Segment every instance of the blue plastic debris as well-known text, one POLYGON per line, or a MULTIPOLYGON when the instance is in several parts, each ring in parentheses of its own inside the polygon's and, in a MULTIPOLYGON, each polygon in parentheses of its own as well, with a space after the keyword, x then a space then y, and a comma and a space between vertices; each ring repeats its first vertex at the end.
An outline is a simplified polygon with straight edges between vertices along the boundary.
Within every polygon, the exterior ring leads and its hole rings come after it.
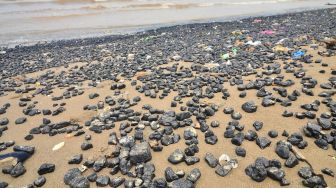
POLYGON ((294 58, 292 59, 299 59, 305 55, 306 54, 302 51, 300 50, 295 52, 294 52, 292 57, 294 58))

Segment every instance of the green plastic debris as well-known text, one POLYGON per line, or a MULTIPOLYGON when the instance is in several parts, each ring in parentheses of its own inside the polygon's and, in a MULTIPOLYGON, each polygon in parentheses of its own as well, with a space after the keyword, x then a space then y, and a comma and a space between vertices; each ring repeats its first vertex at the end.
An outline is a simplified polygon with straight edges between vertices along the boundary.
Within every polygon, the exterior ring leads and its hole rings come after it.
POLYGON ((149 37, 145 37, 144 40, 144 41, 148 41, 152 39, 156 38, 156 36, 147 36, 149 37))
POLYGON ((237 55, 238 49, 236 48, 232 48, 231 52, 227 53, 221 55, 221 59, 223 60, 227 60, 230 59, 230 56, 234 56, 233 57, 237 55))
POLYGON ((226 60, 230 58, 230 55, 227 53, 221 55, 221 59, 226 60))
POLYGON ((221 59, 226 60, 230 59, 230 54, 233 56, 236 56, 238 51, 238 49, 236 48, 232 48, 232 51, 229 53, 226 53, 221 55, 221 59))
POLYGON ((237 48, 233 48, 232 51, 234 56, 236 56, 238 51, 237 48))

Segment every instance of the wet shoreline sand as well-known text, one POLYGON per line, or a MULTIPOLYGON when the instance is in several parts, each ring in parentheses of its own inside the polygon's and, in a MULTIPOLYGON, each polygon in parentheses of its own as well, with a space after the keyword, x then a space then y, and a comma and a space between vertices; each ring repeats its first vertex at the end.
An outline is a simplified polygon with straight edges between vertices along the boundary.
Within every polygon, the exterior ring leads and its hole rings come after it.
MULTIPOLYGON (((200 113, 193 112, 192 116, 184 121, 177 121, 179 126, 172 133, 181 136, 179 141, 163 147, 162 152, 155 152, 151 149, 152 158, 149 162, 155 164, 155 178, 165 178, 164 171, 167 167, 172 167, 173 171, 184 170, 187 175, 192 169, 197 168, 201 171, 201 176, 194 186, 199 187, 221 187, 225 184, 237 187, 280 187, 280 183, 268 177, 261 183, 255 182, 245 174, 245 169, 259 157, 279 160, 291 187, 302 187, 302 178, 298 176, 299 169, 307 164, 301 161, 293 168, 284 167, 285 160, 275 154, 276 142, 289 139, 281 134, 285 130, 290 134, 300 133, 308 145, 305 149, 298 149, 311 163, 315 173, 321 173, 321 169, 328 167, 335 171, 335 162, 330 155, 335 155, 335 113, 333 106, 335 87, 334 79, 336 58, 334 50, 328 50, 323 42, 324 38, 335 36, 335 9, 320 10, 266 17, 259 17, 230 22, 182 25, 156 29, 133 35, 70 40, 6 49, 0 55, 1 76, 0 91, 0 105, 11 104, 0 117, 9 119, 7 130, 2 129, 1 142, 15 140, 15 145, 35 147, 35 153, 23 164, 28 172, 16 178, 0 173, 0 180, 8 183, 10 187, 21 187, 33 183, 38 176, 37 170, 43 162, 55 164, 55 171, 44 175, 47 181, 44 187, 66 187, 62 179, 69 169, 80 167, 86 161, 97 161, 103 156, 111 160, 111 153, 117 146, 108 144, 110 133, 115 132, 120 140, 121 135, 134 135, 135 130, 143 130, 143 138, 145 142, 155 142, 148 136, 154 132, 156 120, 147 120, 146 114, 158 115, 161 119, 163 114, 157 111, 162 110, 166 111, 173 110, 176 114, 191 110, 189 101, 199 99, 194 106, 200 113), (240 157, 235 153, 236 145, 232 144, 232 140, 223 136, 228 127, 229 122, 235 122, 231 116, 222 112, 229 107, 242 114, 239 124, 236 131, 247 134, 249 129, 256 131, 259 137, 267 137, 272 143, 263 150, 253 141, 244 140, 241 146, 246 150, 246 157, 240 157), (182 163, 173 166, 167 159, 174 149, 186 149, 184 132, 189 127, 196 127, 199 152, 195 154, 201 160, 192 166, 182 163), (328 120, 333 126, 325 131, 327 135, 334 135, 334 141, 328 144, 328 149, 323 150, 314 143, 316 138, 306 136, 301 129, 310 121, 315 123, 324 113, 331 114, 328 120), (203 157, 209 152, 217 158, 224 153, 238 161, 238 168, 232 169, 230 173, 224 177, 217 175, 214 168, 208 166, 203 157), (262 87, 275 98, 273 106, 265 107, 261 105, 265 97, 257 97, 258 85, 251 89, 246 89, 248 84, 258 80, 264 82, 271 80, 271 84, 262 87), (282 113, 286 110, 296 113, 303 113, 302 104, 312 104, 316 99, 321 102, 316 112, 316 118, 283 117, 282 113), (70 125, 45 134, 33 134, 33 140, 24 139, 33 128, 53 127, 61 121, 70 121, 70 125), (200 129, 200 120, 202 116, 218 139, 215 145, 205 143, 205 134, 200 129), (108 129, 109 119, 101 125, 98 116, 107 112, 117 112, 121 115, 127 115, 129 119, 119 121, 112 118, 114 125, 108 129), (35 114, 31 116, 22 114, 24 109, 50 109, 54 111, 60 108, 62 102, 65 110, 56 115, 35 114), (247 113, 243 111, 242 104, 253 100, 258 107, 255 113, 247 113), (80 149, 86 135, 90 135, 93 148, 85 151, 80 149), (77 154, 83 154, 83 161, 79 164, 68 164, 68 159, 77 154), (291 106, 283 106, 288 98, 296 89, 300 94, 296 100, 290 101, 291 106), (105 107, 97 110, 83 110, 86 105, 96 106, 102 100, 105 107), (291 54, 299 50, 305 51, 305 57, 294 60, 291 54), (252 125, 256 120, 264 122, 263 128, 257 132, 252 125), (286 88, 288 95, 284 98, 273 88, 286 88), (28 117, 24 124, 14 124, 18 117, 28 117), (51 151, 55 144, 65 142, 63 147, 56 151, 51 151), (275 139, 268 136, 270 130, 276 130, 279 134, 275 139), (210 108, 218 108, 214 114, 206 115, 205 109, 210 108), (105 96, 111 96, 116 103, 109 106, 105 96), (317 95, 325 91, 331 91, 331 96, 322 97, 317 95), (321 83, 331 83, 331 89, 320 88, 321 83), (307 87, 313 91, 313 97, 303 92, 307 87), (260 41, 262 45, 248 45, 248 41, 260 41), (294 80, 293 85, 284 86, 287 79, 294 80), (219 127, 210 126, 211 121, 219 121, 219 127), (43 118, 51 119, 51 124, 43 124, 43 118), (98 93, 97 97, 89 100, 89 94, 98 93), (223 59, 224 53, 230 53, 229 59, 223 59), (238 49, 236 57, 231 52, 234 48, 238 49), (280 83, 276 81, 281 75, 285 78, 280 83), (129 123, 130 125, 120 129, 122 123, 129 123), (26 106, 19 107, 20 102, 26 101, 26 106), (85 131, 83 135, 73 136, 80 131, 85 131), (151 105, 151 110, 144 109, 145 105, 151 105), (223 86, 218 93, 214 88, 220 88, 219 84, 223 86), (133 100, 138 96, 142 99, 137 102, 133 100), (170 105, 173 101, 177 103, 175 108, 170 105), (309 88, 315 79, 316 86, 309 88), (244 90, 246 97, 239 97, 244 90), (116 89, 115 84, 125 86, 116 89), (101 130, 95 133, 91 127, 101 130), (306 77, 296 76, 304 73, 306 77), (282 38, 284 42, 277 44, 282 38), (75 93, 83 90, 82 94, 75 93)), ((129 180, 137 179, 119 174, 110 175, 111 167, 105 167, 96 174, 107 176, 111 179, 121 176, 129 180)), ((324 174, 324 178, 329 187, 336 187, 335 178, 324 174)), ((89 168, 81 175, 86 177, 94 172, 89 168)), ((0 154, 12 152, 13 147, 7 147, 0 154)), ((159 130, 169 127, 159 123, 159 130)), ((96 187, 96 183, 90 183, 91 187, 96 187)), ((134 173, 134 164, 130 171, 134 173)), ((139 179, 147 179, 140 175, 139 179)))

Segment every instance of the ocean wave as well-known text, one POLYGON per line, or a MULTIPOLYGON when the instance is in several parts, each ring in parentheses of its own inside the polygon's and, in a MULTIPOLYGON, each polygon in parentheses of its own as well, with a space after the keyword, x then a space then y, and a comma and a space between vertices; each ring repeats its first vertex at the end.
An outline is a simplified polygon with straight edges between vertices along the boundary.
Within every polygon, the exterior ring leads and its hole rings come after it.
POLYGON ((138 4, 136 3, 153 4, 151 3, 158 4, 160 3, 163 4, 171 3, 176 4, 180 4, 178 3, 184 4, 188 3, 199 4, 202 6, 211 6, 217 4, 257 4, 272 3, 283 2, 294 1, 298 1, 296 0, 243 0, 239 1, 235 0, 209 0, 206 2, 199 0, 178 0, 180 1, 174 0, 0 0, 0 3, 10 3, 14 4, 25 3, 47 3, 45 2, 54 3, 82 3, 93 2, 91 3, 98 2, 112 2, 110 3, 116 2, 131 3, 138 4))
MULTIPOLYGON (((120 7, 120 9, 125 10, 132 10, 137 9, 135 10, 144 9, 174 9, 183 9, 187 8, 204 7, 220 6, 239 5, 249 5, 268 4, 299 1, 300 0, 278 0, 262 1, 258 0, 256 1, 251 0, 253 1, 234 1, 236 2, 231 1, 223 2, 218 2, 198 3, 191 3, 193 2, 183 3, 183 1, 182 1, 171 3, 154 3, 156 2, 150 3, 144 3, 136 4, 138 3, 126 5, 122 7, 120 7)), ((145 1, 148 2, 148 1, 149 0, 145 1)))
POLYGON ((59 13, 73 11, 99 11, 107 9, 111 10, 122 11, 150 10, 171 9, 180 9, 199 8, 219 6, 242 5, 242 6, 251 5, 277 3, 300 1, 301 0, 239 0, 241 1, 227 0, 222 1, 216 0, 211 0, 207 2, 204 2, 200 0, 179 0, 181 1, 173 0, 105 0, 16 0, 12 1, 6 0, 0 0, 0 4, 6 2, 15 3, 27 3, 30 5, 18 7, 14 5, 13 7, 6 8, 6 6, 0 6, 0 15, 13 14, 34 14, 38 13, 41 14, 45 14, 49 12, 54 12, 59 13))
POLYGON ((229 4, 236 5, 250 5, 263 4, 276 3, 287 2, 296 1, 294 0, 272 0, 268 1, 250 1, 234 2, 229 4))
POLYGON ((31 3, 74 3, 97 2, 114 2, 131 1, 139 1, 137 0, 0 0, 0 3, 13 4, 25 3, 23 4, 31 3))

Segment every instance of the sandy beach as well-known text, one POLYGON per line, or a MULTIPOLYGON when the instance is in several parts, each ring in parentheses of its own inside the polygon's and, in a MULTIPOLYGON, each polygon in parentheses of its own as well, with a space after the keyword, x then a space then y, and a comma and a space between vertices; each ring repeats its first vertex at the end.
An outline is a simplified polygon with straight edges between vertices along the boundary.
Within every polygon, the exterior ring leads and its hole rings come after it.
POLYGON ((318 10, 262 17, 253 17, 235 21, 181 25, 156 29, 130 35, 118 35, 93 38, 69 40, 12 48, 3 48, 0 54, 0 119, 1 125, 0 150, 0 187, 103 187, 114 187, 118 177, 122 177, 121 187, 246 187, 336 187, 336 179, 330 172, 336 170, 336 97, 336 45, 327 43, 336 39, 336 8, 318 10), (1 155, 17 151, 28 152, 16 146, 31 146, 35 152, 24 161, 20 162, 12 158, 10 163, 1 161, 1 155), (214 169, 205 159, 208 152, 218 159, 225 153, 232 160, 216 162, 214 169), (53 171, 39 175, 39 167, 45 163, 54 165, 53 171), (177 148, 182 151, 183 160, 172 157, 177 161, 167 160, 177 148), (282 143, 286 143, 283 147, 294 148, 284 152, 291 157, 285 157, 276 152, 282 143), (76 164, 67 164, 72 157, 80 154, 83 158, 76 164), (69 169, 80 168, 83 172, 73 174, 69 179, 69 169), (255 160, 260 157, 266 157, 261 168, 255 160), (148 143, 147 148, 138 151, 136 147, 142 147, 141 143, 148 143), (45 184, 37 181, 39 176, 45 177, 45 184), (191 147, 197 147, 199 151, 191 152, 191 147), (196 161, 189 164, 186 160, 192 158, 196 161), (256 121, 262 122, 262 127, 256 126, 256 121), (88 143, 92 144, 92 148, 83 146, 88 143), (303 173, 304 166, 311 170, 303 173), (173 172, 168 172, 167 167, 172 167, 173 172), (234 132, 232 136, 227 136, 230 131, 234 132), (11 167, 13 160, 18 163, 11 167), (110 138, 114 133, 117 139, 110 138), (225 174, 223 169, 229 169, 225 174), (150 165, 156 166, 151 170, 150 165))

